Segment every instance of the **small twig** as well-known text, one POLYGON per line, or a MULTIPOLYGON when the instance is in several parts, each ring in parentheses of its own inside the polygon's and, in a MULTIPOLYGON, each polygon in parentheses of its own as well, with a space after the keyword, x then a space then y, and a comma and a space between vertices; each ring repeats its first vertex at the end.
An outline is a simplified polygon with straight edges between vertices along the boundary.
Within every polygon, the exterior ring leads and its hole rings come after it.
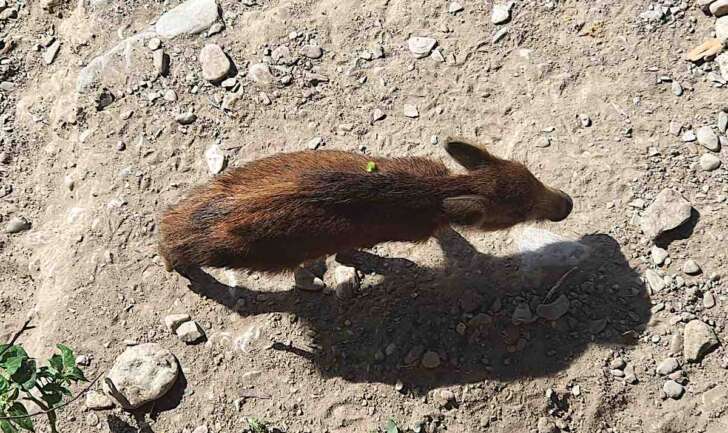
POLYGON ((575 266, 561 276, 559 280, 556 283, 549 291, 544 298, 542 302, 543 305, 545 303, 563 283, 568 276, 578 269, 578 268, 579 267, 575 266))
POLYGON ((29 418, 47 414, 55 411, 69 405, 77 400, 91 389, 91 388, 98 380, 104 373, 99 373, 93 381, 91 381, 87 387, 80 392, 72 399, 59 405, 53 407, 49 409, 36 412, 30 414, 24 415, 5 417, 0 417, 0 420, 13 420, 29 418))
POLYGON ((31 328, 29 327, 32 318, 28 318, 24 323, 21 328, 21 329, 16 332, 12 337, 5 347, 0 351, 0 356, 1 356, 14 345, 14 344, 23 332, 31 328))

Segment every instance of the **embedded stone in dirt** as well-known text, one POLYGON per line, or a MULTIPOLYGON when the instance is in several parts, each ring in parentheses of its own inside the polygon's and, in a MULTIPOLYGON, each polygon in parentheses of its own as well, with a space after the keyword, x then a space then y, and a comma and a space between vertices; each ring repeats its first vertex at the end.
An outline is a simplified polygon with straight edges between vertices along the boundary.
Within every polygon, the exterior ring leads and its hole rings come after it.
POLYGON ((258 63, 250 66, 248 72, 248 78, 254 82, 261 85, 271 85, 274 81, 274 77, 270 70, 270 68, 267 64, 263 63, 258 63))
POLYGON ((547 320, 554 321, 565 315, 568 312, 570 305, 569 299, 566 296, 562 294, 553 302, 548 304, 542 304, 538 305, 536 309, 536 313, 538 316, 547 320))
POLYGON ((417 58, 422 58, 428 56, 437 43, 436 39, 429 37, 414 36, 409 38, 408 43, 408 47, 411 53, 417 58))
POLYGON ((720 145, 718 137, 715 133, 710 126, 703 126, 697 130, 696 135, 698 143, 707 149, 716 152, 720 150, 720 145))
POLYGON ((557 425, 552 421, 546 417, 539 417, 537 425, 537 433, 558 433, 561 431, 557 425))
POLYGON ((175 332, 178 327, 182 324, 191 320, 190 314, 173 314, 171 315, 167 315, 164 319, 165 326, 172 332, 175 332))
POLYGON ((407 117, 411 118, 415 118, 419 117, 419 113, 417 108, 415 105, 411 104, 404 104, 403 111, 404 116, 407 117))
POLYGON ((668 358, 664 360, 657 366, 656 371, 659 375, 665 376, 670 374, 676 371, 680 368, 677 359, 673 358, 668 358))
POLYGON ((30 222, 23 217, 13 216, 8 222, 4 231, 9 234, 15 234, 24 231, 29 230, 31 226, 30 222))
POLYGON ((668 256, 668 252, 664 249, 656 246, 651 247, 651 256, 654 264, 658 266, 664 264, 664 263, 668 256))
POLYGON ((216 44, 208 44, 200 50, 199 59, 202 69, 202 75, 205 80, 212 82, 218 82, 226 78, 232 68, 232 64, 220 46, 216 44))
POLYGON ((359 280, 357 274, 356 269, 352 267, 342 265, 337 267, 334 271, 335 289, 336 296, 340 299, 348 299, 354 296, 359 286, 359 280))
POLYGON ((720 159, 716 156, 712 154, 707 153, 702 155, 699 161, 699 164, 702 170, 708 172, 714 171, 720 167, 722 163, 720 159))
POLYGON ((320 59, 323 55, 323 51, 321 47, 316 45, 305 45, 301 50, 301 54, 305 57, 312 59, 320 59))
POLYGON ((655 199, 653 203, 649 206, 641 220, 641 226, 643 231, 648 238, 652 240, 667 231, 672 230, 682 225, 690 219, 692 208, 691 204, 681 195, 674 190, 668 188, 660 192, 655 199))
POLYGON ((49 65, 53 63, 60 49, 61 44, 60 40, 56 40, 47 48, 43 55, 43 58, 46 65, 49 65))
POLYGON ((703 357, 713 349, 719 345, 719 341, 713 329, 706 324, 698 320, 692 320, 685 327, 683 339, 683 355, 688 362, 697 362, 701 361, 703 357))
POLYGON ((715 33, 716 37, 721 43, 725 43, 728 39, 728 16, 724 16, 717 19, 715 23, 715 33))
POLYGON ((209 170, 213 175, 218 174, 224 169, 225 163, 225 157, 220 148, 216 144, 212 144, 205 152, 205 157, 209 170))
POLYGON ((157 21, 155 25, 155 32, 166 39, 170 39, 182 34, 195 34, 200 33, 208 29, 218 18, 218 6, 215 0, 188 0, 162 15, 157 21))
POLYGON ((111 399, 106 395, 100 392, 94 391, 90 391, 86 394, 86 398, 85 405, 87 409, 94 410, 101 410, 110 409, 114 407, 115 405, 112 399, 111 399))
POLYGON ((656 271, 650 269, 645 272, 645 278, 653 292, 658 293, 664 289, 666 285, 663 279, 656 271))
POLYGON ((700 273, 701 269, 699 265, 695 260, 689 259, 684 263, 683 268, 683 272, 689 275, 696 275, 700 273))
POLYGON ((505 3, 498 3, 493 5, 491 16, 491 22, 494 24, 501 24, 505 23, 509 21, 511 17, 511 10, 513 6, 513 1, 505 3))
POLYGON ((679 399, 683 395, 684 391, 683 386, 673 380, 668 380, 663 386, 663 390, 666 396, 673 399, 679 399))
POLYGON ((188 344, 192 344, 200 341, 205 338, 205 334, 201 327, 195 321, 191 320, 183 323, 179 325, 175 331, 175 334, 184 342, 188 344))
POLYGON ((104 386, 104 391, 126 409, 134 409, 160 398, 170 390, 178 377, 179 367, 176 359, 170 351, 155 343, 148 343, 128 348, 118 357, 108 374, 104 386))

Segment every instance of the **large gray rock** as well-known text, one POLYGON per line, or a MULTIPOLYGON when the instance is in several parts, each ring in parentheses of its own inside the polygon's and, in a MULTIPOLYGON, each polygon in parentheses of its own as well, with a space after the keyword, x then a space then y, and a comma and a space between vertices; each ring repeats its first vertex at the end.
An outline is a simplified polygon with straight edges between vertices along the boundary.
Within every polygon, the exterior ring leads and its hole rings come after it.
POLYGON ((170 39, 183 34, 195 34, 200 33, 208 29, 218 18, 218 6, 215 0, 188 0, 162 15, 157 21, 154 30, 159 36, 170 39))
POLYGON ((719 341, 715 333, 711 327, 704 323, 698 320, 691 320, 686 326, 684 332, 683 354, 687 362, 699 362, 706 354, 719 345, 719 341))
POLYGON ((155 343, 147 343, 129 348, 118 357, 108 374, 104 384, 104 391, 126 409, 134 409, 160 398, 172 388, 178 376, 179 370, 177 360, 170 351, 155 343))
POLYGON ((649 206, 641 220, 641 226, 643 231, 651 240, 656 238, 665 232, 679 227, 690 219, 692 208, 691 204, 681 195, 677 192, 671 189, 665 189, 658 194, 653 203, 649 206))

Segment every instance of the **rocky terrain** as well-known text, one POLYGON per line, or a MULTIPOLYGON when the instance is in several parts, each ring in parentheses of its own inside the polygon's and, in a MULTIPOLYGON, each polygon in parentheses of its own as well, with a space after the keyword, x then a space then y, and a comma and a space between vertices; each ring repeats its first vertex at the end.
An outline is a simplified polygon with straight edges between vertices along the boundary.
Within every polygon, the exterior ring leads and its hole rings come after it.
POLYGON ((59 341, 77 350, 88 377, 104 376, 87 395, 58 414, 60 431, 218 433, 263 430, 293 432, 369 432, 383 429, 420 432, 722 433, 728 431, 728 274, 728 186, 727 157, 728 1, 718 0, 457 0, 169 0, 165 1, 59 0, 0 0, 0 341, 6 341, 31 316, 33 326, 19 340, 33 355, 44 359, 59 341), (158 214, 193 186, 227 169, 276 152, 309 149, 340 149, 382 156, 426 156, 453 165, 438 144, 453 133, 484 143, 497 155, 524 162, 541 179, 570 193, 576 205, 567 221, 489 234, 451 230, 422 245, 393 243, 326 261, 310 282, 296 289, 293 277, 213 270, 196 284, 164 271, 156 246, 158 214))

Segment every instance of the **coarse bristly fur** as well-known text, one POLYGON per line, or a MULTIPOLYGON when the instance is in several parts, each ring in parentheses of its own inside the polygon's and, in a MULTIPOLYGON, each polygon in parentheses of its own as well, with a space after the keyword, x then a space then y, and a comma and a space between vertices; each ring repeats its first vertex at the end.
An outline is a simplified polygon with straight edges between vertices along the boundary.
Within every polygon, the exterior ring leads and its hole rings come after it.
POLYGON ((446 151, 468 171, 464 174, 452 174, 442 163, 416 157, 385 159, 339 151, 307 151, 279 154, 252 162, 221 175, 194 189, 182 200, 163 214, 160 226, 160 252, 168 271, 193 266, 276 272, 291 269, 304 262, 339 252, 368 247, 387 241, 425 241, 441 227, 451 224, 470 226, 487 231, 504 229, 523 222, 543 220, 561 221, 572 211, 572 201, 564 192, 544 186, 520 163, 496 158, 481 147, 456 139, 448 139, 445 144, 446 151))

